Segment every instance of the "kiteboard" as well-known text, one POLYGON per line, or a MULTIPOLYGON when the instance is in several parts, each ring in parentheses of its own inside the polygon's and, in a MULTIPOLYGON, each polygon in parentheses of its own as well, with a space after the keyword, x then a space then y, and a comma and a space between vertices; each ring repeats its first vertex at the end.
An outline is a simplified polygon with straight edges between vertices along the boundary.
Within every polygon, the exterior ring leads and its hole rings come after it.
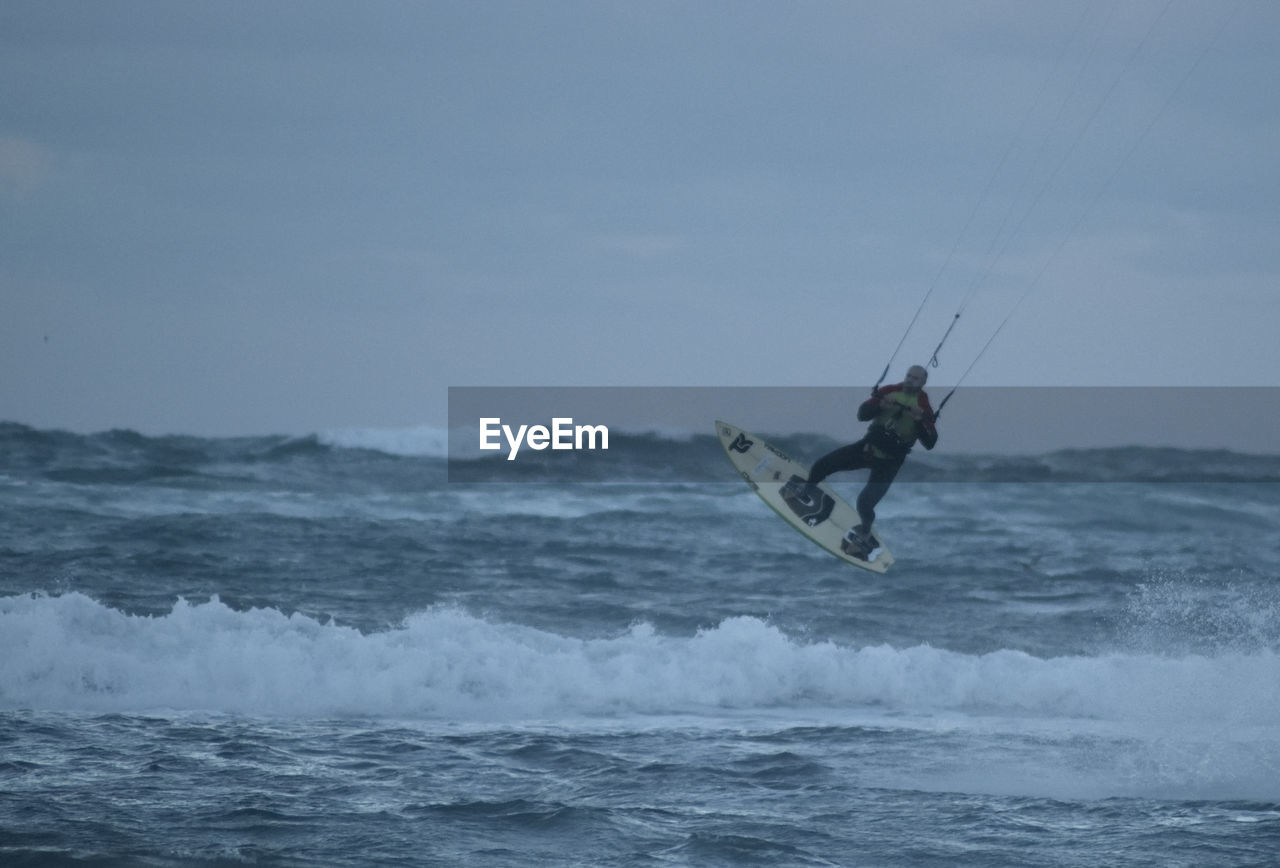
POLYGON ((846 533, 861 522, 856 510, 824 483, 812 485, 807 482, 808 469, 765 440, 723 421, 716 421, 716 428, 720 442, 730 460, 753 491, 794 528, 819 546, 847 563, 882 574, 895 561, 877 531, 866 546, 857 546, 846 538, 846 533))

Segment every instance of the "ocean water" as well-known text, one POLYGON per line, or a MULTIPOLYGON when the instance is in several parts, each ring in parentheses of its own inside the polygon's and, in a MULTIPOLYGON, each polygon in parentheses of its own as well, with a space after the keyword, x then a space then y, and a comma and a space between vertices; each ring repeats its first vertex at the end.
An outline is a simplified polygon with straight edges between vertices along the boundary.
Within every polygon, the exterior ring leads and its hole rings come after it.
MULTIPOLYGON (((736 478, 711 437, 631 437, 636 470, 620 481, 449 482, 440 432, 343 431, 302 438, 152 438, 121 431, 86 436, 0 424, 0 865, 877 866, 1262 866, 1280 864, 1280 496, 1275 457, 1133 449, 1008 459, 931 455, 882 502, 879 525, 899 561, 886 577, 849 568, 795 534, 736 478), (710 482, 669 469, 699 465, 710 482)), ((796 457, 812 460, 829 441, 796 438, 796 457)), ((850 473, 836 487, 854 496, 863 477, 850 473)))

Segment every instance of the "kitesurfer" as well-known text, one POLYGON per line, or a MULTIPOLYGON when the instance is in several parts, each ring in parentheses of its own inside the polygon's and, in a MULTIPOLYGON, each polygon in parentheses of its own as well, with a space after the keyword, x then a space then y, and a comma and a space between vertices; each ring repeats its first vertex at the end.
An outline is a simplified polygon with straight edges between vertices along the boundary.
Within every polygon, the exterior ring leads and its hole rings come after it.
POLYGON ((861 440, 834 450, 816 461, 810 470, 808 484, 816 485, 835 472, 870 468, 870 476, 855 503, 862 523, 850 529, 845 539, 853 549, 868 550, 875 545, 871 530, 875 515, 875 507, 887 492, 913 445, 918 441, 930 450, 937 442, 935 415, 923 386, 927 380, 927 370, 917 364, 909 368, 903 382, 876 389, 871 397, 860 405, 857 412, 858 421, 872 422, 861 440))

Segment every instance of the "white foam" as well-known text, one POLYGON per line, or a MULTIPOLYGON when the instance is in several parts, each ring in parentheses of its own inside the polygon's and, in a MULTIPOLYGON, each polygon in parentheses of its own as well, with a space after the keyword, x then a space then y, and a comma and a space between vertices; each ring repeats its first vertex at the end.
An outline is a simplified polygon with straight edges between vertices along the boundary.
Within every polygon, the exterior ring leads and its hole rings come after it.
POLYGON ((306 716, 344 714, 481 720, 639 714, 683 714, 722 709, 873 708, 907 714, 1027 715, 1040 719, 1119 721, 1144 727, 1258 727, 1280 718, 1280 658, 1272 651, 1175 658, 1132 654, 1042 659, 1013 649, 975 656, 929 647, 851 646, 797 640, 758 618, 734 617, 692 636, 668 636, 642 624, 614 637, 582 640, 440 607, 416 614, 396 628, 372 633, 270 609, 234 610, 217 600, 195 604, 180 600, 165 616, 133 616, 74 593, 55 597, 25 595, 0 598, 0 707, 103 711, 135 711, 160 708, 306 716))
POLYGON ((317 434, 319 443, 330 446, 374 450, 397 456, 438 458, 448 458, 448 430, 429 426, 406 428, 349 428, 328 430, 317 434))

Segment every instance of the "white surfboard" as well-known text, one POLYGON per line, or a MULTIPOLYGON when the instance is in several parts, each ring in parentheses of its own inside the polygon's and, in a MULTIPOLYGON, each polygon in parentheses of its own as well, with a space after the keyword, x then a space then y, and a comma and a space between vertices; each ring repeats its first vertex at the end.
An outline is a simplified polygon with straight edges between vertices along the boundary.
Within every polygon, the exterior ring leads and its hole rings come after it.
POLYGON ((763 439, 723 421, 716 421, 716 428, 720 442, 731 462, 754 491, 796 530, 830 553, 850 564, 883 574, 894 561, 878 530, 874 532, 874 547, 869 551, 852 547, 844 539, 847 531, 861 522, 856 510, 824 483, 814 486, 807 484, 808 469, 763 439))

